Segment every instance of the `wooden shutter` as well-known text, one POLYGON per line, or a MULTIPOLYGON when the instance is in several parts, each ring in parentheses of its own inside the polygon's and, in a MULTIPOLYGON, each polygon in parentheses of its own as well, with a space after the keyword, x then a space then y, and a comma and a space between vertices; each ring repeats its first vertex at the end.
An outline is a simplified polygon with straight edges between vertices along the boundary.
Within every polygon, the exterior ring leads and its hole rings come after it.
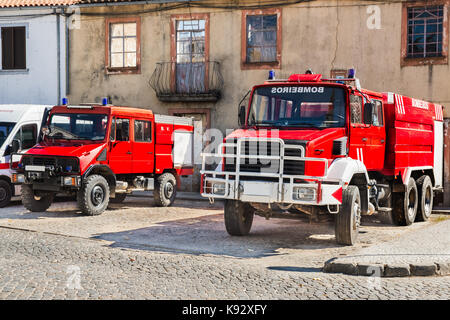
POLYGON ((26 69, 26 31, 25 27, 1 27, 2 45, 2 69, 6 70, 11 69, 26 69))
POLYGON ((5 28, 1 28, 2 46, 2 69, 14 69, 14 53, 13 32, 13 28, 9 27, 3 27, 5 28))
POLYGON ((26 32, 25 27, 15 27, 14 30, 14 68, 17 69, 26 69, 26 32))

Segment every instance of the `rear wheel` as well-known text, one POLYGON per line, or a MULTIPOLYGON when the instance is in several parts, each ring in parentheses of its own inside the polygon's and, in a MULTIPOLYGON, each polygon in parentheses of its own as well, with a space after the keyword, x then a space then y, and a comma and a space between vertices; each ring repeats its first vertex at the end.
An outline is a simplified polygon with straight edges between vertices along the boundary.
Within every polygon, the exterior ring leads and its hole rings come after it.
POLYGON ((85 180, 81 189, 77 195, 78 206, 84 214, 92 216, 99 215, 105 211, 109 203, 110 195, 110 191, 108 183, 104 177, 99 175, 91 175, 85 180))
POLYGON ((418 205, 418 192, 416 184, 413 178, 410 178, 408 181, 405 192, 398 193, 394 193, 393 200, 393 219, 395 224, 403 226, 410 225, 413 223, 416 217, 418 205))
POLYGON ((353 245, 356 243, 359 231, 360 224, 361 210, 361 203, 359 190, 357 186, 348 186, 343 192, 341 208, 336 216, 335 225, 335 235, 337 243, 345 245, 353 245))
POLYGON ((21 184, 21 196, 24 207, 30 211, 35 212, 45 212, 51 205, 53 201, 54 197, 54 193, 49 193, 51 192, 45 193, 35 194, 34 190, 33 190, 31 185, 21 184))
POLYGON ((162 207, 167 207, 172 205, 175 199, 176 195, 176 180, 175 176, 171 173, 167 172, 159 176, 156 180, 154 193, 154 197, 156 205, 162 207))
POLYGON ((433 203, 433 189, 431 180, 429 176, 425 175, 418 179, 416 183, 417 185, 419 200, 416 218, 416 221, 427 221, 431 215, 432 211, 433 203))
POLYGON ((110 202, 113 203, 122 203, 126 198, 127 194, 125 193, 116 193, 115 196, 115 198, 110 198, 110 202))
POLYGON ((9 204, 10 201, 12 196, 12 187, 8 182, 4 180, 0 180, 0 208, 2 208, 9 204))
POLYGON ((226 200, 225 204, 224 213, 225 226, 227 231, 230 235, 237 236, 244 236, 249 234, 252 225, 254 214, 254 209, 247 203, 235 200, 226 200))

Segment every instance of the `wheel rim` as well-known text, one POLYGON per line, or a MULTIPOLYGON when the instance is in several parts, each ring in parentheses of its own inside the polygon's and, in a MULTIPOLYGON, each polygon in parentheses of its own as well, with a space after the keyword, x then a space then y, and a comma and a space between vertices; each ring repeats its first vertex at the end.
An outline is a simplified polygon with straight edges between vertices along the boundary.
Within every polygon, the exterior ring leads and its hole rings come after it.
POLYGON ((413 189, 411 190, 410 191, 408 197, 408 205, 407 209, 408 217, 411 219, 409 220, 413 220, 415 213, 416 194, 415 190, 413 189))
POLYGON ((432 192, 431 187, 428 187, 426 190, 425 194, 424 205, 424 213, 426 217, 429 217, 431 215, 432 207, 432 192))
POLYGON ((103 188, 100 186, 98 185, 94 187, 91 193, 91 196, 92 202, 96 207, 102 204, 105 198, 105 196, 103 188))
POLYGON ((7 195, 7 193, 5 189, 4 188, 0 188, 0 201, 4 201, 6 199, 7 195))
POLYGON ((167 182, 164 187, 164 194, 167 199, 170 199, 172 196, 174 192, 174 187, 171 182, 167 182))

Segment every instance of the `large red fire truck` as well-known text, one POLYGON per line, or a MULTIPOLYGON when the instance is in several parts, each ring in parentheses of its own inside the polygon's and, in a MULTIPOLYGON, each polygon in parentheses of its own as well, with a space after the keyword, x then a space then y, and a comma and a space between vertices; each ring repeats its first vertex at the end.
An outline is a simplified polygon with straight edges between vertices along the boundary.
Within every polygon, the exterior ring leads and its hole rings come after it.
POLYGON ((335 215, 335 237, 339 244, 354 245, 359 231, 361 215, 369 215, 375 213, 400 225, 410 225, 416 220, 428 220, 432 210, 434 192, 443 188, 443 107, 439 105, 392 93, 380 93, 362 89, 352 69, 346 79, 324 79, 318 74, 294 74, 285 80, 268 80, 264 84, 255 86, 251 92, 248 108, 240 106, 239 117, 243 126, 226 137, 215 153, 203 153, 201 194, 205 197, 225 199, 225 226, 230 235, 246 235, 250 231, 254 214, 265 217, 296 218, 301 212, 311 215, 330 214, 335 215), (274 207, 283 208, 275 212, 274 207))
MULTIPOLYGON (((62 105, 53 107, 48 117, 47 125, 43 127, 44 135, 42 141, 24 154, 12 179, 13 183, 22 184, 22 202, 29 211, 44 211, 49 208, 56 193, 76 193, 79 206, 82 212, 88 215, 99 215, 106 209, 111 197, 111 202, 122 202, 129 193, 136 190, 154 190, 155 203, 160 206, 169 206, 174 202, 179 177, 193 174, 193 119, 153 114, 151 110, 105 105, 62 105)), ((21 145, 13 140, 12 151, 17 153, 21 145)))

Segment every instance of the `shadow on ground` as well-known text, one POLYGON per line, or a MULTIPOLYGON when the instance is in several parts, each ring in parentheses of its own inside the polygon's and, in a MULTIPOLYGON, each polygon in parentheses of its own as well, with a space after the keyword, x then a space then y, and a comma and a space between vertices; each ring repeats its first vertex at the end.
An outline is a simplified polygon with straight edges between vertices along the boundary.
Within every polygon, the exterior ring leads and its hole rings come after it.
POLYGON ((226 232, 222 214, 158 223, 153 226, 124 232, 107 233, 96 236, 95 238, 113 242, 111 246, 116 247, 154 251, 187 253, 192 254, 206 254, 228 256, 239 258, 257 258, 282 254, 279 249, 306 249, 310 250, 339 247, 335 242, 333 225, 329 223, 311 223, 303 221, 293 221, 274 219, 267 222, 263 218, 255 217, 251 233, 247 236, 241 237, 232 237, 226 232))

